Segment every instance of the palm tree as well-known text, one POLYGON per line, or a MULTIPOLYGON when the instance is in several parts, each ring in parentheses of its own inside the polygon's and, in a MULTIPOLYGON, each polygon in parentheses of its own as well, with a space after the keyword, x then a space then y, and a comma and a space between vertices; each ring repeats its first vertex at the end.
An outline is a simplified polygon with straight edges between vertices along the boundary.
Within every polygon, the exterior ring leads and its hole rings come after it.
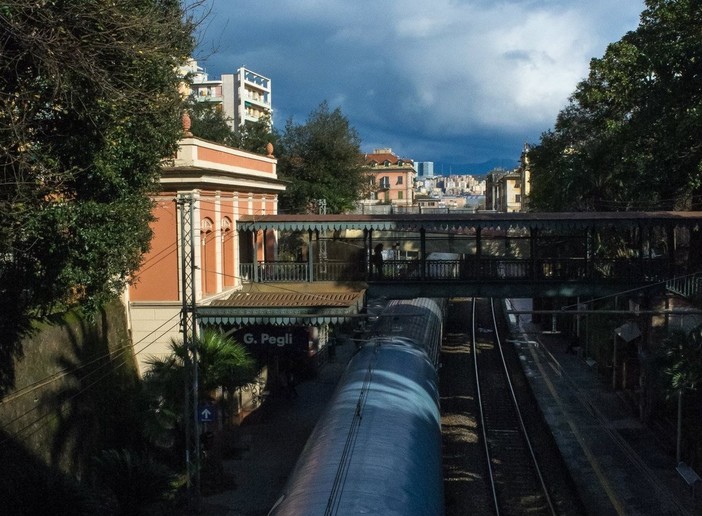
MULTIPOLYGON (((152 357, 147 360, 150 368, 145 377, 145 390, 149 399, 150 413, 148 428, 153 442, 172 445, 173 439, 167 437, 182 424, 183 410, 183 387, 185 383, 186 373, 185 365, 188 351, 182 340, 172 339, 170 345, 170 354, 165 357, 152 357)), ((199 388, 198 399, 209 400, 213 391, 220 387, 226 392, 231 393, 235 388, 254 382, 257 372, 256 360, 251 356, 243 345, 215 330, 207 329, 196 340, 198 360, 199 388)))
POLYGON ((251 383, 255 378, 257 372, 255 359, 251 357, 245 347, 234 340, 215 330, 205 330, 203 335, 197 340, 199 373, 201 392, 210 392, 219 387, 229 390, 251 383))

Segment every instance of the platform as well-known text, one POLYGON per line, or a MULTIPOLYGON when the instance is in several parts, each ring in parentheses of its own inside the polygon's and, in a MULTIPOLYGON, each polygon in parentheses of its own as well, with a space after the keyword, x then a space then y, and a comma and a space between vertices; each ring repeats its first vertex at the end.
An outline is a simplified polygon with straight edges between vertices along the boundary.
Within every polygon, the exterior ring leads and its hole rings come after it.
POLYGON ((519 325, 515 318, 510 321, 511 330, 517 338, 513 342, 519 352, 522 364, 535 395, 589 514, 605 515, 687 515, 702 514, 702 502, 693 498, 691 490, 677 472, 674 455, 664 449, 657 435, 641 423, 629 405, 596 372, 586 361, 568 349, 567 337, 554 333, 542 332, 540 327, 531 323, 528 317, 520 317, 519 325))

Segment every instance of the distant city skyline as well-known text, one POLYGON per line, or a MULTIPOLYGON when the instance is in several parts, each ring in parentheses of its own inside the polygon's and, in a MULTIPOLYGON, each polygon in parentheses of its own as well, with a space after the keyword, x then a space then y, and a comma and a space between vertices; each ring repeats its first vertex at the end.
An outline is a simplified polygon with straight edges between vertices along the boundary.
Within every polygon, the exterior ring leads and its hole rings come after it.
POLYGON ((268 2, 210 0, 211 14, 202 25, 194 58, 215 78, 244 66, 271 79, 275 85, 273 103, 275 126, 281 130, 288 118, 300 124, 324 100, 334 109, 338 106, 362 139, 361 151, 388 146, 401 157, 435 162, 435 174, 463 172, 468 166, 480 174, 496 166, 514 168, 525 143, 538 143, 541 134, 553 127, 557 115, 580 80, 586 77, 590 58, 603 56, 606 46, 637 27, 644 1, 612 2, 608 0, 510 0, 503 2, 437 0, 428 4, 419 0, 350 3, 338 0, 287 2, 272 0, 268 2))

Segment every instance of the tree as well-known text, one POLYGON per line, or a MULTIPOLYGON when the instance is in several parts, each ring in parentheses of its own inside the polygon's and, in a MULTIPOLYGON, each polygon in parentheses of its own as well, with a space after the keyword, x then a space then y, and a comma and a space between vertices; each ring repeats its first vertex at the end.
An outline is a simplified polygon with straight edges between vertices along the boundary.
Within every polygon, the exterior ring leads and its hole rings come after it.
POLYGON ((698 36, 702 30, 702 4, 693 0, 647 0, 638 28, 609 46, 602 58, 591 60, 589 76, 579 83, 566 108, 559 113, 554 129, 542 135, 541 142, 532 152, 532 192, 530 203, 535 210, 592 210, 609 211, 659 209, 699 209, 702 205, 702 144, 699 139, 702 123, 702 48, 698 36))
POLYGON ((5 0, 0 7, 0 54, 0 165, 0 292, 15 305, 23 301, 29 306, 48 307, 59 301, 98 302, 122 290, 150 243, 151 202, 148 194, 157 190, 161 159, 174 153, 182 133, 178 68, 192 52, 194 22, 177 0, 85 0, 78 2, 66 0, 5 0))
POLYGON ((94 465, 96 481, 98 488, 106 491, 113 497, 119 508, 118 514, 136 516, 140 515, 157 514, 158 504, 174 492, 177 479, 176 475, 165 466, 151 459, 148 455, 136 453, 126 449, 107 449, 100 452, 94 459, 94 465))
MULTIPOLYGON (((257 371, 255 359, 251 357, 244 346, 214 330, 206 330, 197 339, 199 385, 201 398, 205 400, 210 393, 220 386, 229 391, 254 381, 257 371)), ((182 414, 182 393, 186 375, 185 367, 187 350, 182 341, 173 339, 170 346, 172 352, 166 357, 154 357, 147 361, 150 368, 145 377, 147 388, 156 404, 155 408, 159 413, 182 414)))
POLYGON ((275 148, 279 139, 279 135, 272 126, 271 120, 269 116, 262 116, 259 120, 252 122, 246 122, 239 127, 233 134, 233 145, 238 148, 259 154, 267 155, 267 144, 271 143, 275 148))
POLYGON ((281 177, 291 182, 285 193, 280 195, 280 210, 291 213, 307 213, 312 211, 315 199, 326 199, 329 213, 341 213, 353 207, 354 202, 361 197, 366 183, 360 146, 360 139, 356 131, 351 127, 339 108, 330 111, 327 102, 322 102, 318 108, 311 113, 304 125, 295 125, 292 120, 288 120, 279 141, 280 147, 277 153, 279 161, 278 170, 281 177))
MULTIPOLYGON (((698 386, 702 381, 702 326, 698 326, 689 332, 678 330, 674 331, 665 339, 657 357, 658 374, 661 381, 663 391, 668 399, 677 397, 677 435, 676 460, 681 461, 683 420, 687 418, 690 436, 688 440, 695 444, 691 446, 693 454, 698 454, 700 450, 699 440, 692 437, 699 435, 700 426, 698 417, 690 417, 684 418, 683 401, 691 393, 696 391, 698 386)), ((700 401, 699 394, 688 405, 693 407, 692 414, 698 414, 700 401)))
POLYGON ((191 131, 194 136, 214 142, 251 152, 264 155, 268 153, 267 144, 271 143, 276 147, 278 138, 278 134, 272 126, 270 116, 264 116, 255 122, 247 121, 234 131, 231 127, 230 120, 218 106, 211 103, 198 101, 190 97, 187 102, 187 108, 192 122, 191 131))
POLYGON ((661 352, 662 373, 665 379, 665 390, 670 397, 681 391, 695 390, 702 381, 702 326, 698 326, 689 332, 685 332, 680 330, 672 332, 664 342, 661 352))
POLYGON ((187 102, 187 108, 191 121, 191 131, 194 136, 210 141, 236 147, 236 140, 235 135, 229 124, 229 120, 222 111, 215 106, 206 102, 202 102, 189 98, 187 102))

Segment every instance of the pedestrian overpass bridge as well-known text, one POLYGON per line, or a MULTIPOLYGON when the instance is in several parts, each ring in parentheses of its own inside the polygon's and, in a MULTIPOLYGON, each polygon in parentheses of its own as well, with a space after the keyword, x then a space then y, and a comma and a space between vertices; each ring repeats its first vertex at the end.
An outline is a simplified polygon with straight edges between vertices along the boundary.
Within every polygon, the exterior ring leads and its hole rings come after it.
POLYGON ((375 215, 284 215, 244 216, 236 224, 244 242, 250 242, 250 249, 241 248, 240 275, 247 283, 308 283, 312 282, 363 283, 373 295, 392 297, 434 296, 555 297, 600 296, 640 287, 664 288, 666 280, 689 273, 696 254, 690 255, 700 239, 702 212, 491 213, 438 213, 375 215), (382 265, 373 262, 382 243, 382 265))

